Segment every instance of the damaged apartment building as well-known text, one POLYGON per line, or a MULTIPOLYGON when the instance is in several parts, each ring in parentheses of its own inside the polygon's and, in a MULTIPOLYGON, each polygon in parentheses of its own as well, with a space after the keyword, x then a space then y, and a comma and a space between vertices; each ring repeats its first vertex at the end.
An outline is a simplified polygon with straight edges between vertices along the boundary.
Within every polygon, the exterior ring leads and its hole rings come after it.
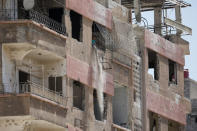
POLYGON ((187 68, 184 72, 184 93, 185 97, 189 99, 190 101, 191 99, 191 111, 188 115, 187 113, 187 124, 185 130, 186 131, 195 131, 197 128, 197 81, 194 80, 189 77, 189 71, 187 68))
POLYGON ((182 34, 192 34, 192 30, 188 27, 182 24, 181 9, 192 5, 183 1, 177 0, 0 0, 0 83, 0 130, 5 131, 89 131, 184 131, 186 123, 186 114, 190 112, 190 102, 184 96, 184 67, 185 61, 184 56, 189 54, 189 43, 181 38, 182 34), (152 12, 154 24, 151 26, 143 16, 143 12, 152 12), (175 19, 170 19, 168 16, 168 10, 174 10, 175 19))

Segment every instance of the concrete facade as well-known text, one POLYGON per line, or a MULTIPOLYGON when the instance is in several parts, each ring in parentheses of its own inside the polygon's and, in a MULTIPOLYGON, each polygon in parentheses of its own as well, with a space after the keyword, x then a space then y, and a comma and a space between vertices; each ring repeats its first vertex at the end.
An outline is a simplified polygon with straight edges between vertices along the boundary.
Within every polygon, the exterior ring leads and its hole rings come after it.
POLYGON ((140 8, 126 0, 51 0, 47 3, 41 0, 36 0, 33 9, 28 10, 24 10, 23 0, 0 0, 0 11, 0 53, 0 130, 11 131, 15 129, 19 131, 59 130, 74 131, 168 131, 183 131, 186 123, 186 115, 190 110, 190 103, 184 96, 184 55, 188 54, 188 42, 178 39, 180 34, 180 29, 176 37, 171 35, 169 40, 162 36, 162 4, 166 4, 161 1, 155 5, 155 1, 150 1, 150 5, 145 2, 140 3, 143 11, 149 8, 155 12, 155 24, 154 33, 134 23, 136 17, 140 17, 139 13, 132 16, 132 11, 140 8), (155 69, 157 78, 150 75, 148 71, 150 67, 155 69), (181 44, 176 44, 181 40, 181 44))

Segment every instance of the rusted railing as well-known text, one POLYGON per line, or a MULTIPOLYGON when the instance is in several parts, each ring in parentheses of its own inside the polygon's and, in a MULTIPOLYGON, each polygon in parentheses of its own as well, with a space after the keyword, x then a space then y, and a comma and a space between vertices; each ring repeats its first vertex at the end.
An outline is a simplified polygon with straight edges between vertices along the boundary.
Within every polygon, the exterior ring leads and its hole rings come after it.
POLYGON ((36 95, 47 99, 62 105, 65 106, 66 106, 67 102, 67 98, 62 96, 62 93, 53 91, 48 89, 49 88, 45 88, 38 84, 31 82, 27 82, 29 83, 20 83, 19 86, 19 93, 28 93, 36 95))
POLYGON ((115 131, 131 131, 131 130, 120 126, 115 124, 112 124, 112 130, 115 131))
POLYGON ((25 11, 27 10, 21 9, 18 10, 14 9, 0 9, 0 20, 10 20, 12 21, 16 20, 25 19, 31 20, 36 22, 42 24, 52 30, 56 31, 58 33, 65 35, 66 33, 66 29, 64 25, 60 23, 37 11, 33 10, 25 11))

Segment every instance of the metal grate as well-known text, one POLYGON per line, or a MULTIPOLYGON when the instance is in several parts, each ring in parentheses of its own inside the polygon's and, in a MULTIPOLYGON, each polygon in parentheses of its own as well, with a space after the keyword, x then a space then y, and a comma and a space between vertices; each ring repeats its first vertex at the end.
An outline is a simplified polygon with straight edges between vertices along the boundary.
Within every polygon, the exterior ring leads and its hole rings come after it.
MULTIPOLYGON (((163 9, 168 9, 173 8, 177 5, 180 5, 182 7, 187 7, 192 5, 182 0, 140 0, 141 6, 141 11, 147 11, 154 10, 154 7, 161 6, 163 6, 163 9)), ((133 0, 122 0, 121 3, 123 5, 128 8, 134 8, 133 5, 133 0)))
POLYGON ((23 9, 16 10, 14 9, 1 9, 0 12, 0 20, 12 20, 10 21, 16 20, 25 19, 34 21, 38 23, 42 24, 52 30, 56 31, 57 33, 65 35, 66 33, 66 28, 63 24, 59 23, 56 21, 52 19, 47 16, 46 16, 39 12, 34 10, 31 10, 27 11, 23 9))

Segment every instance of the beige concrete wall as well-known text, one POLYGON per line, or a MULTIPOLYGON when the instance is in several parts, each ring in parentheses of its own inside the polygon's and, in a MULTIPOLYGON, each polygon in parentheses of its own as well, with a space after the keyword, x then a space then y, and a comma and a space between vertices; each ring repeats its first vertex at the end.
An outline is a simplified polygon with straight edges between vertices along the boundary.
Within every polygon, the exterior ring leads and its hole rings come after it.
POLYGON ((67 129, 62 127, 46 121, 40 120, 34 120, 36 119, 32 117, 27 115, 28 116, 12 116, 4 117, 0 117, 0 130, 5 131, 55 131, 53 130, 58 131, 64 131, 67 129))
POLYGON ((128 9, 125 7, 112 0, 109 0, 109 8, 111 9, 113 17, 114 17, 122 21, 127 23, 129 19, 129 9, 128 9))

